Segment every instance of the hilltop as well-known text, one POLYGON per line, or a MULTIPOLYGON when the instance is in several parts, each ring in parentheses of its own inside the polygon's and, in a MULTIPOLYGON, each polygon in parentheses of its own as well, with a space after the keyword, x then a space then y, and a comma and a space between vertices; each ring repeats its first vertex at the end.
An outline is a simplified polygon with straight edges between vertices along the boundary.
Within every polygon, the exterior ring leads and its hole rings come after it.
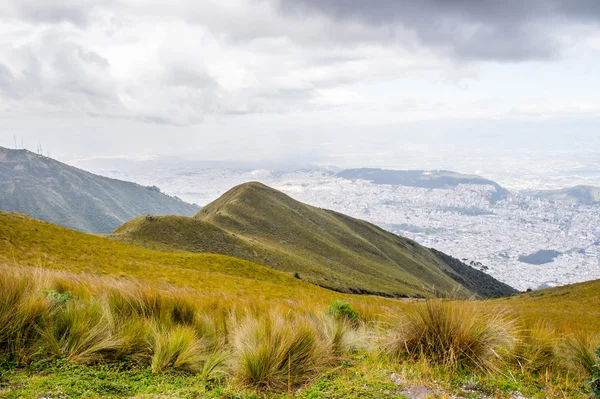
POLYGON ((133 183, 102 177, 73 167, 44 156, 25 150, 12 150, 0 147, 0 210, 23 213, 39 219, 77 230, 95 233, 109 233, 126 221, 136 216, 148 214, 172 214, 191 215, 199 209, 196 205, 189 204, 177 198, 165 195, 156 187, 146 187, 133 183))
POLYGON ((448 256, 422 246, 411 240, 397 236, 367 222, 332 211, 309 206, 263 184, 253 182, 236 186, 202 209, 193 218, 171 217, 140 217, 127 222, 112 234, 113 239, 161 250, 218 253, 242 258, 292 274, 303 280, 341 292, 376 294, 386 296, 422 296, 449 295, 490 297, 515 294, 515 290, 491 277, 448 256))
POLYGON ((504 199, 508 196, 509 191, 495 182, 476 175, 470 175, 462 174, 450 171, 438 170, 390 170, 374 168, 358 168, 356 169, 346 169, 336 174, 337 177, 352 180, 366 180, 376 184, 384 184, 428 188, 439 188, 452 187, 461 184, 488 185, 493 186, 495 190, 491 196, 490 201, 495 202, 504 199))

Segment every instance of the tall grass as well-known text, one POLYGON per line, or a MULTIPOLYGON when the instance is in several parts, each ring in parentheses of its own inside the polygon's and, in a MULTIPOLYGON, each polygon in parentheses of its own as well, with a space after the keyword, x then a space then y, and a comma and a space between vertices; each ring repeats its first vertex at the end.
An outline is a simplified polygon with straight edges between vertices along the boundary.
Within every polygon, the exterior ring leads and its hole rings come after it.
POLYGON ((244 384, 261 388, 278 390, 291 388, 306 382, 331 361, 332 355, 330 347, 320 340, 316 331, 308 320, 302 317, 298 318, 285 318, 281 316, 270 316, 260 319, 250 316, 241 321, 235 330, 233 338, 233 372, 235 377, 244 384))
POLYGON ((515 342, 513 330, 515 325, 501 313, 485 315, 479 313, 474 303, 468 302, 453 302, 438 300, 432 300, 409 311, 399 323, 385 344, 388 353, 396 358, 424 359, 450 368, 463 369, 497 370, 507 355, 512 352, 515 342))
POLYGON ((352 353, 376 354, 382 340, 388 357, 444 366, 451 369, 496 371, 505 368, 535 375, 568 373, 581 380, 589 378, 596 360, 593 351, 598 342, 595 336, 575 333, 564 335, 541 324, 523 327, 500 311, 491 314, 481 313, 478 303, 439 300, 407 303, 403 312, 392 319, 392 309, 373 310, 358 302, 355 317, 346 303, 338 303, 324 313, 321 303, 303 299, 296 302, 245 302, 229 297, 208 297, 199 292, 131 281, 119 281, 104 277, 56 271, 0 266, 0 362, 26 365, 30 361, 61 358, 80 363, 125 362, 146 367, 156 373, 172 370, 195 374, 206 381, 226 379, 246 387, 263 391, 291 391, 315 379, 324 371, 337 365, 352 353))

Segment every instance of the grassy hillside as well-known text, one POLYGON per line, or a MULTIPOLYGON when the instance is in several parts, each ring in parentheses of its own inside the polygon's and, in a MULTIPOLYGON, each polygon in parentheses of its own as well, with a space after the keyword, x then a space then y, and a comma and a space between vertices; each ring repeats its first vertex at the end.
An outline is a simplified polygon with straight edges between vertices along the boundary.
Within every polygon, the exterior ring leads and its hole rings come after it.
POLYGON ((25 150, 11 150, 0 147, 0 210, 23 213, 39 219, 82 231, 97 233, 109 233, 124 222, 136 216, 148 214, 174 214, 191 215, 197 211, 198 207, 161 193, 156 187, 144 187, 133 183, 107 178, 89 173, 54 160, 25 150))
POLYGON ((334 294, 285 274, 248 261, 220 255, 162 253, 118 242, 102 237, 78 232, 36 220, 20 214, 0 212, 0 264, 38 267, 82 273, 87 273, 125 279, 138 279, 151 283, 194 289, 206 296, 225 296, 263 298, 275 299, 280 298, 301 298, 305 296, 317 296, 325 302, 332 299, 334 294))
POLYGON ((481 304, 494 306, 501 305, 509 308, 522 319, 532 322, 543 322, 556 328, 568 331, 585 331, 593 333, 600 333, 600 280, 585 282, 525 293, 513 297, 497 299, 481 304))
MULTIPOLYGON (((600 280, 504 298, 482 301, 391 299, 335 293, 248 261, 219 255, 159 252, 55 226, 22 215, 0 212, 0 397, 13 398, 63 397, 68 398, 307 398, 413 398, 416 391, 429 397, 544 398, 548 397, 589 398, 589 380, 600 324, 600 280)), ((237 235, 228 244, 241 244, 237 235)), ((222 230, 212 230, 217 238, 222 230)))
POLYGON ((310 206, 294 200, 288 196, 259 183, 246 183, 232 189, 197 213, 194 219, 175 217, 141 217, 128 222, 114 232, 111 238, 156 249, 227 254, 245 259, 296 275, 302 279, 321 286, 348 293, 372 293, 389 296, 424 296, 447 295, 491 297, 511 294, 515 291, 485 274, 440 253, 423 247, 411 240, 396 236, 372 224, 331 211, 310 206))

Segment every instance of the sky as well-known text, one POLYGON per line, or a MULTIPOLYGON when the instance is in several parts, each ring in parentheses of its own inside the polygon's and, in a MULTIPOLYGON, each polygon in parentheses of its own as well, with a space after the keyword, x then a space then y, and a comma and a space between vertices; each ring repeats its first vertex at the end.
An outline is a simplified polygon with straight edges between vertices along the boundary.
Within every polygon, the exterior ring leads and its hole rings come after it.
POLYGON ((426 167, 452 166, 455 159, 472 159, 471 165, 514 154, 549 161, 562 154, 600 155, 600 0, 421 0, 182 0, 175 2, 145 0, 0 0, 0 145, 10 148, 24 146, 66 160, 96 157, 146 157, 166 154, 199 159, 254 161, 293 160, 347 166, 403 166, 426 167))

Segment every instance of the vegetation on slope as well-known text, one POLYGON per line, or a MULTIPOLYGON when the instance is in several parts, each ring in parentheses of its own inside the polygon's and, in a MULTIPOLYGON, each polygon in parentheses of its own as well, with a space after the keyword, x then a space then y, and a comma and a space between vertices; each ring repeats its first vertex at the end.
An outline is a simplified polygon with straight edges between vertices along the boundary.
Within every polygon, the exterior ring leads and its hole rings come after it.
POLYGON ((194 220, 177 217, 145 217, 133 219, 115 231, 111 238, 160 250, 167 249, 226 254, 242 258, 299 276, 304 280, 328 288, 347 293, 372 293, 385 296, 424 296, 447 295, 491 297, 512 294, 516 291, 485 274, 443 254, 423 247, 413 241, 397 236, 369 223, 334 212, 310 206, 294 200, 288 196, 259 183, 246 183, 232 189, 197 213, 194 220))
POLYGON ((72 271, 78 273, 90 273, 113 277, 142 279, 149 282, 193 289, 207 296, 224 296, 267 298, 296 298, 304 296, 314 296, 320 298, 325 302, 333 297, 333 293, 302 281, 291 276, 248 261, 220 255, 162 253, 71 230, 30 218, 19 214, 0 212, 0 263, 30 266, 72 271))
POLYGON ((177 198, 164 195, 155 187, 145 187, 132 183, 98 176, 59 162, 50 158, 24 150, 12 150, 0 147, 0 210, 24 213, 36 218, 81 231, 97 233, 109 233, 126 221, 138 215, 153 214, 174 214, 191 215, 199 209, 196 205, 188 204, 177 198))
POLYGON ((582 185, 558 190, 549 190, 527 191, 526 194, 536 197, 550 200, 567 201, 573 203, 587 205, 594 205, 600 203, 600 187, 582 185))
POLYGON ((495 306, 500 305, 508 307, 522 319, 532 321, 542 321, 566 332, 583 331, 600 332, 600 280, 591 281, 524 293, 517 296, 496 299, 489 302, 482 302, 482 306, 495 306))
POLYGON ((0 329, 0 396, 5 397, 157 397, 223 397, 232 398, 264 396, 317 398, 344 397, 402 397, 415 387, 435 395, 485 395, 489 397, 512 397, 518 391, 530 397, 562 397, 583 398, 591 393, 586 381, 591 375, 596 359, 592 353, 597 341, 553 334, 549 342, 520 327, 519 322, 502 309, 490 318, 473 302, 432 301, 408 304, 407 313, 401 312, 380 321, 349 323, 307 299, 301 307, 256 299, 216 301, 197 292, 93 275, 18 266, 2 266, 0 270, 0 329), (564 351, 568 346, 578 347, 578 351, 564 351))
POLYGON ((310 398, 409 397, 414 390, 440 396, 513 398, 518 391, 527 398, 557 397, 586 398, 591 392, 589 384, 596 358, 600 290, 594 290, 596 281, 509 298, 486 301, 396 300, 335 293, 247 261, 216 255, 161 253, 50 225, 21 215, 0 213, 0 388, 0 397, 195 397, 232 398, 269 396, 310 398), (577 325, 568 314, 591 318, 577 325), (558 302, 570 305, 552 310, 558 302), (531 312, 519 312, 529 306, 531 312))

